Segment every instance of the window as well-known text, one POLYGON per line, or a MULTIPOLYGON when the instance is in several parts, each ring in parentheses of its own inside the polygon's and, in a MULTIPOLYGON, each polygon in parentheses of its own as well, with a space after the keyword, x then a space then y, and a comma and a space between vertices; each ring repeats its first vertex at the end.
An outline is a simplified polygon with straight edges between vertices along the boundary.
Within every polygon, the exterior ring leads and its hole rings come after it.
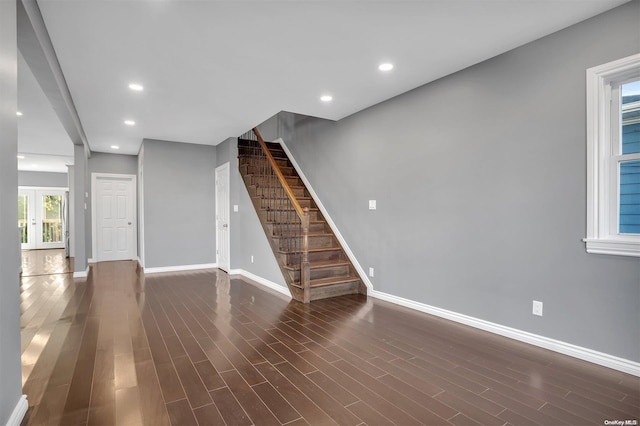
POLYGON ((587 170, 588 174, 587 193, 587 235, 585 239, 587 252, 640 257, 640 53, 587 70, 587 170))

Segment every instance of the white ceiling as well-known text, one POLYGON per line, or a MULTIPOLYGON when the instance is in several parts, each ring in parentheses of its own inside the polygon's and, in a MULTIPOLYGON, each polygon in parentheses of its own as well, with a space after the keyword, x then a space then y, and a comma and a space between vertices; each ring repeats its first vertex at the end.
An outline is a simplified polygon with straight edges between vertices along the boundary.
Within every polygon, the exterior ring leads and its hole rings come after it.
POLYGON ((120 145, 119 154, 137 154, 143 138, 216 145, 231 136, 236 136, 282 110, 337 120, 387 99, 605 11, 627 0, 536 0, 316 1, 300 0, 296 1, 74 0, 38 0, 40 8, 92 151, 112 152, 110 145, 120 145), (376 68, 385 61, 394 63, 395 69, 387 74, 376 68), (133 92, 126 87, 133 82, 144 84, 144 92, 133 92), (331 103, 320 103, 319 96, 330 93, 334 99, 331 103), (125 119, 136 120, 133 127, 122 124, 125 119))

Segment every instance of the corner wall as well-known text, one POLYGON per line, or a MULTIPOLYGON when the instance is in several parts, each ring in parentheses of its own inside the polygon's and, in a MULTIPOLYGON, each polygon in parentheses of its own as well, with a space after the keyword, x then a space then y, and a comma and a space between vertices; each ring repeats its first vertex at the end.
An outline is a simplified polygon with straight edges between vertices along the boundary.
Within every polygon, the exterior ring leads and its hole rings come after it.
POLYGON ((216 148, 212 146, 199 145, 156 140, 144 139, 142 165, 144 172, 143 182, 144 246, 145 268, 212 264, 216 262, 215 247, 215 180, 216 148))
POLYGON ((640 259, 587 254, 583 242, 586 226, 586 156, 585 69, 640 52, 640 3, 636 0, 606 13, 409 92, 337 122, 284 113, 279 114, 277 122, 265 123, 265 133, 282 137, 364 269, 375 267, 374 289, 378 291, 631 360, 640 363, 640 259), (544 302, 544 317, 532 316, 532 299, 544 302), (368 210, 369 199, 377 199, 378 209, 368 210))
POLYGON ((18 183, 17 160, 17 122, 15 113, 17 109, 17 46, 16 1, 0 1, 0 180, 0 262, 0 424, 6 424, 10 420, 19 422, 23 418, 11 418, 14 411, 22 405, 26 412, 26 400, 21 399, 21 380, 20 307, 19 286, 20 250, 17 226, 17 195, 18 183))
POLYGON ((74 252, 74 276, 81 276, 85 274, 88 266, 88 258, 87 254, 91 247, 91 231, 86 232, 89 225, 90 212, 88 209, 89 200, 87 183, 88 175, 87 167, 88 163, 84 146, 80 145, 74 145, 74 167, 72 187, 74 203, 72 217, 73 227, 70 236, 73 240, 74 252))

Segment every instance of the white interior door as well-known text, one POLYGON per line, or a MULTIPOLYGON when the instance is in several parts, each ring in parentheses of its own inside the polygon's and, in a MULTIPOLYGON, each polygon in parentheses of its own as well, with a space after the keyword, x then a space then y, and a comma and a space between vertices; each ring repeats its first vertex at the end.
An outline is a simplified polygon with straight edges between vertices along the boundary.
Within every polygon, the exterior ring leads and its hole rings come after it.
POLYGON ((66 227, 64 212, 64 203, 65 189, 39 189, 19 188, 18 199, 18 224, 20 231, 22 249, 35 249, 64 248, 66 227))
POLYGON ((228 272, 230 268, 229 209, 229 162, 215 169, 216 191, 216 244, 217 262, 218 268, 228 272))
POLYGON ((93 173, 92 178, 93 205, 92 210, 93 234, 93 255, 95 261, 134 260, 137 255, 136 212, 135 183, 135 175, 104 175, 93 173))

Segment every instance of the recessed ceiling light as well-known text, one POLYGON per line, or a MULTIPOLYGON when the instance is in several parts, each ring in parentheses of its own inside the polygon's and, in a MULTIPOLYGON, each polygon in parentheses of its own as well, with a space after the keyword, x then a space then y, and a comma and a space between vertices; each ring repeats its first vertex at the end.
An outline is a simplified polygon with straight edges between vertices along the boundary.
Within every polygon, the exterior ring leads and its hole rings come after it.
POLYGON ((394 67, 394 65, 390 63, 383 63, 379 65, 378 69, 381 71, 389 71, 393 69, 394 67))
POLYGON ((120 149, 119 148, 119 146, 115 145, 111 145, 110 148, 116 150, 120 149))
POLYGON ((23 155, 17 155, 17 158, 20 159, 25 159, 25 156, 23 155))
POLYGON ((132 83, 131 85, 130 83, 128 87, 132 90, 137 91, 143 91, 144 87, 142 85, 135 83, 132 83))
POLYGON ((324 95, 320 97, 320 100, 324 102, 328 102, 332 101, 333 97, 330 95, 324 95))
POLYGON ((22 112, 18 111, 16 113, 17 116, 21 116, 24 114, 22 112))
POLYGON ((135 125, 135 121, 131 120, 126 120, 125 119, 124 124, 131 126, 135 125))

